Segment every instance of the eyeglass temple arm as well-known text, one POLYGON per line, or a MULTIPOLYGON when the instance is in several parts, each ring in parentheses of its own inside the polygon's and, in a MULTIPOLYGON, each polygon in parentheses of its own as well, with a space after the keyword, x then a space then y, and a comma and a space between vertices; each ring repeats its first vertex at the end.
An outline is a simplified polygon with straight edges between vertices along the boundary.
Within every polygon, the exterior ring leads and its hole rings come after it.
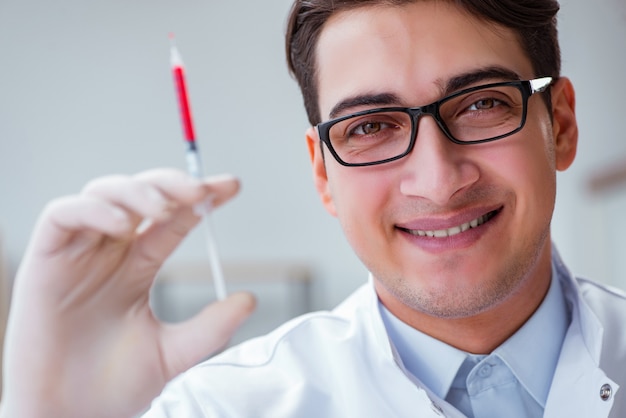
POLYGON ((531 89, 531 94, 532 94, 545 91, 551 83, 553 79, 552 77, 544 77, 535 79, 529 81, 531 89))

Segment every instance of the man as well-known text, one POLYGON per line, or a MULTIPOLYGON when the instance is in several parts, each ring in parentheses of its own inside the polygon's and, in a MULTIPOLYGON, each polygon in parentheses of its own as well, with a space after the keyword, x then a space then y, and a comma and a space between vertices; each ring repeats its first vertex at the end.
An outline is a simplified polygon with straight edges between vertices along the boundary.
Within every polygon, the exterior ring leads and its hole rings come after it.
MULTIPOLYGON (((326 210, 339 219, 347 239, 371 273, 370 281, 332 312, 313 313, 294 320, 265 336, 224 352, 175 378, 155 401, 146 416, 435 417, 617 417, 626 414, 626 398, 619 389, 625 382, 626 335, 621 324, 626 315, 624 294, 571 276, 550 244, 550 226, 556 190, 556 170, 566 170, 575 157, 577 139, 574 91, 569 79, 561 77, 554 16, 559 6, 552 0, 502 1, 362 1, 298 0, 293 8, 286 42, 290 66, 300 84, 312 128, 306 133, 316 186, 326 210)), ((106 178, 90 183, 81 195, 54 202, 43 214, 18 276, 8 336, 3 416, 128 416, 140 410, 171 378, 220 345, 252 308, 253 301, 244 294, 216 304, 188 324, 166 326, 155 321, 147 305, 149 285, 160 264, 198 219, 191 208, 212 194, 218 205, 236 193, 237 181, 226 178, 195 182, 175 172, 159 170, 128 178, 106 178), (135 231, 144 218, 153 222, 135 231)))

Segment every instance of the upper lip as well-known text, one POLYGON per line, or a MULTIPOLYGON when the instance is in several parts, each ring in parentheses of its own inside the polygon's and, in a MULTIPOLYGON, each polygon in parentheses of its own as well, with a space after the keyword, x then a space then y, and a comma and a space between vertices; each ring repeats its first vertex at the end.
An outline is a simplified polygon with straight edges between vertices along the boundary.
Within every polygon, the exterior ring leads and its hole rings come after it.
POLYGON ((394 225, 398 228, 413 231, 432 231, 443 230, 458 227, 464 224, 495 211, 502 209, 502 206, 498 205, 499 206, 487 207, 480 207, 467 209, 455 214, 423 217, 400 223, 394 225))

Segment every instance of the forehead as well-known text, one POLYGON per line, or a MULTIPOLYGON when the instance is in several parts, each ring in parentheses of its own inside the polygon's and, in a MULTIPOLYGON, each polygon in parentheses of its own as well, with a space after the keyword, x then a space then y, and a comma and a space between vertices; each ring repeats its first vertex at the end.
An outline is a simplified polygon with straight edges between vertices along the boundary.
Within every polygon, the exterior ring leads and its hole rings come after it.
POLYGON ((449 1, 416 1, 400 6, 367 6, 340 12, 330 18, 321 32, 316 52, 319 103, 322 119, 327 119, 330 109, 347 97, 369 94, 391 93, 404 100, 399 105, 414 106, 426 104, 440 98, 446 81, 458 75, 486 68, 498 67, 507 69, 523 78, 533 78, 532 66, 515 33, 511 30, 477 18, 465 12, 449 1))

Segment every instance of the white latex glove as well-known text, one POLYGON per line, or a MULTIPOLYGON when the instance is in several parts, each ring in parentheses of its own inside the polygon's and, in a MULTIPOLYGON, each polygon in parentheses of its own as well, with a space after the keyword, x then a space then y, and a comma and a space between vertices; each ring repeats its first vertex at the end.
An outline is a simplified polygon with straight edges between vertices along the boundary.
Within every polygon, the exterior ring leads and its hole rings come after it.
POLYGON ((61 418, 130 417, 144 409, 170 379, 223 346, 243 320, 252 312, 255 302, 250 294, 234 294, 223 301, 212 304, 192 319, 180 324, 164 324, 155 319, 149 305, 149 290, 162 263, 200 219, 191 208, 213 195, 213 206, 217 206, 237 193, 239 185, 235 178, 225 177, 197 181, 176 170, 155 170, 132 176, 114 176, 98 179, 88 184, 81 194, 58 199, 48 205, 39 219, 16 278, 5 344, 3 398, 0 414, 3 418, 57 417, 61 418), (146 228, 136 229, 145 218, 152 221, 146 228))

